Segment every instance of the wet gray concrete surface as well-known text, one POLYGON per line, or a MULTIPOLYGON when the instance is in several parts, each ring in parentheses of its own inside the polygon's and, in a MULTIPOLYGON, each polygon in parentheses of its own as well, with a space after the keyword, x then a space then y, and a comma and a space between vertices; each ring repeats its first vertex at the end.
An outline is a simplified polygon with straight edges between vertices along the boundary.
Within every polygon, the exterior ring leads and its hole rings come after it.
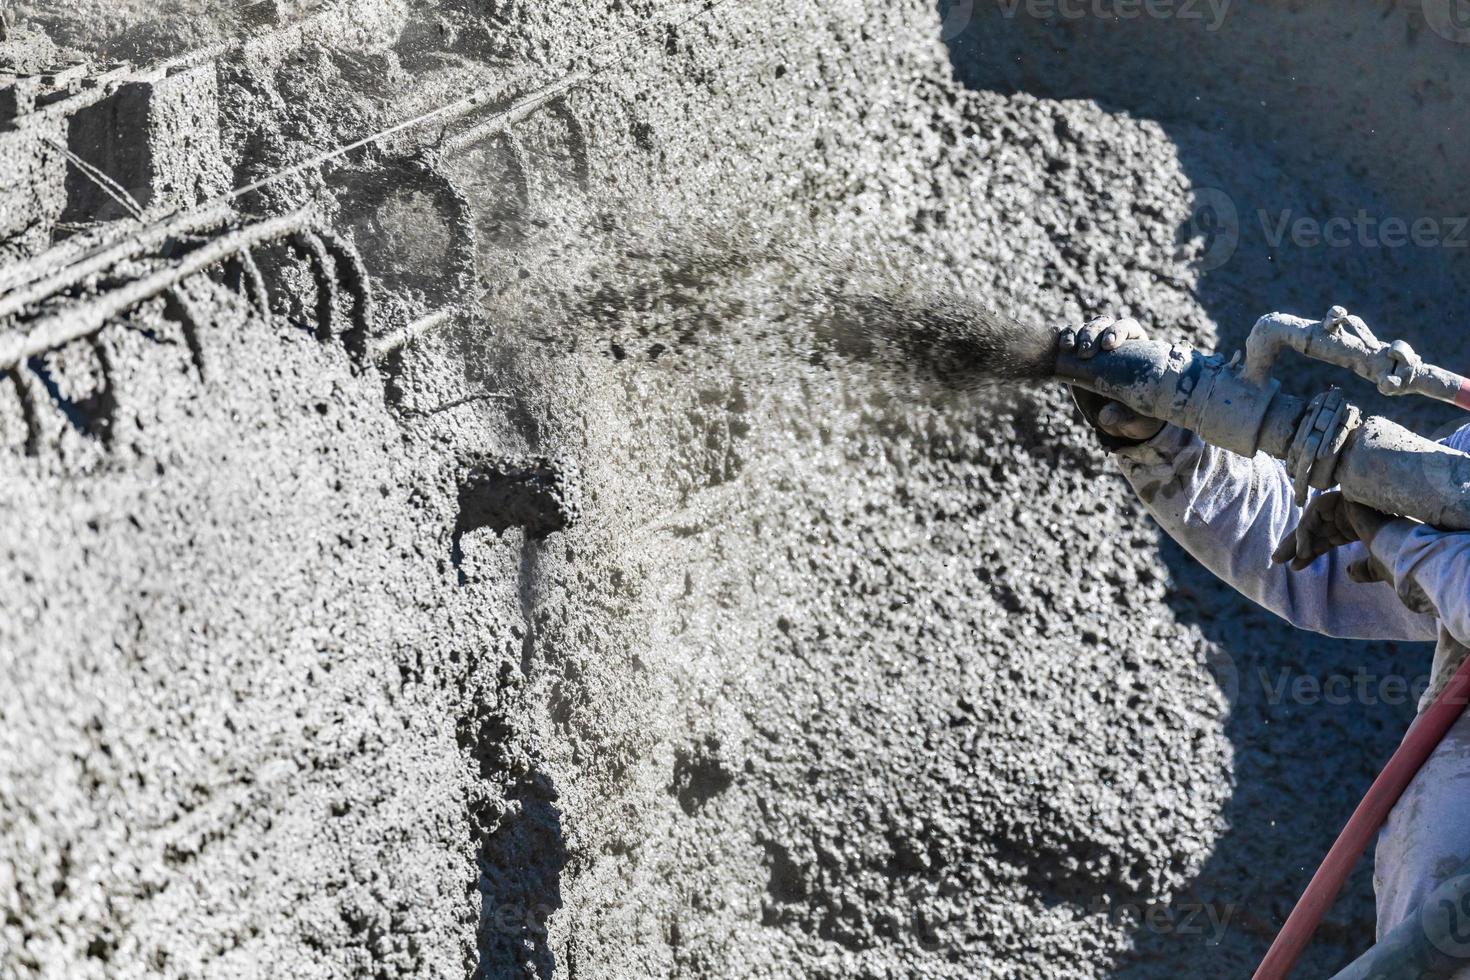
MULTIPOLYGON (((86 337, 25 358, 0 387, 0 507, 0 976, 601 977, 1178 977, 1246 974, 1411 715, 1413 698, 1283 696, 1283 682, 1422 676, 1429 649, 1306 637, 1233 595, 1160 537, 1056 387, 925 384, 818 343, 835 274, 939 288, 1040 326, 1126 309, 1161 336, 1230 348, 1264 311, 1318 314, 1337 301, 1451 368, 1465 369, 1455 327, 1468 314, 1453 206, 1465 48, 1434 31, 1416 7, 1265 2, 1221 21, 1100 24, 925 1, 692 5, 598 0, 564 9, 514 0, 123 4, 13 4, 3 55, 38 97, 0 133, 5 274, 133 220, 61 148, 106 171, 151 215, 223 192, 482 88, 484 105, 246 194, 239 212, 274 216, 308 203, 363 256, 376 304, 360 350, 348 330, 352 301, 285 240, 253 250, 271 308, 264 316, 246 277, 198 275, 86 337), (1275 241, 1280 214, 1325 220, 1358 213, 1439 221, 1434 245, 1275 241), (504 128, 493 114, 576 70, 591 75, 504 128), (127 60, 118 91, 48 77, 69 61, 93 79, 127 60), (1332 63, 1364 74, 1335 88, 1319 79, 1332 63)), ((11 332, 186 256, 211 231, 137 254, 12 314, 11 332)), ((1364 865, 1300 971, 1323 976, 1371 940, 1371 883, 1364 865)), ((1387 407, 1428 433, 1452 423, 1443 410, 1387 407)), ((1287 382, 1307 392, 1333 376, 1305 369, 1287 382)))

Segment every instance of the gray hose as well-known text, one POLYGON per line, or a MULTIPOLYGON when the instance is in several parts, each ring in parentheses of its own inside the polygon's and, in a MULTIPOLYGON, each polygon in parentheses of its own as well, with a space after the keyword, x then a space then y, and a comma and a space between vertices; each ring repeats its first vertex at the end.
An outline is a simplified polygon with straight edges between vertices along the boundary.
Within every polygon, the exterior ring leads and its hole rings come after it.
MULTIPOLYGON (((1260 385, 1245 381, 1219 357, 1157 341, 1129 341, 1116 349, 1084 360, 1071 350, 1058 353, 1056 378, 1116 400, 1141 413, 1167 421, 1197 433, 1204 441, 1247 457, 1259 451, 1286 460, 1308 405, 1304 400, 1281 392, 1274 379, 1260 385)), ((1322 490, 1337 485, 1348 498, 1386 513, 1411 517, 1445 530, 1470 530, 1470 455, 1444 447, 1384 418, 1372 415, 1351 433, 1334 464, 1310 485, 1322 490)))

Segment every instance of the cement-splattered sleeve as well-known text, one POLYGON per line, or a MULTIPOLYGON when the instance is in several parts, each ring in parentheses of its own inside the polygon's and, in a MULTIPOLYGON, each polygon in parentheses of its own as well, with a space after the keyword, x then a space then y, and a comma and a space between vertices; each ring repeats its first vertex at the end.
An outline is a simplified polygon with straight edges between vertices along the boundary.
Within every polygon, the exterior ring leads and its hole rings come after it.
POLYGON ((1151 440, 1115 453, 1124 474, 1158 523, 1197 560, 1238 591, 1300 628, 1343 638, 1433 641, 1437 636, 1435 617, 1410 611, 1388 583, 1362 584, 1348 577, 1347 567, 1365 554, 1359 542, 1331 551, 1298 573, 1271 562, 1270 556, 1278 542, 1295 528, 1301 511, 1295 504, 1288 476, 1280 462, 1260 454, 1250 460, 1207 444, 1191 433, 1170 424, 1151 440))
MULTIPOLYGON (((1398 519, 1384 526, 1374 538, 1371 548, 1373 554, 1389 573, 1395 588, 1405 604, 1437 617, 1446 629, 1460 644, 1470 646, 1470 532, 1447 532, 1407 519, 1398 519)), ((1470 425, 1441 441, 1448 447, 1470 452, 1470 425)))

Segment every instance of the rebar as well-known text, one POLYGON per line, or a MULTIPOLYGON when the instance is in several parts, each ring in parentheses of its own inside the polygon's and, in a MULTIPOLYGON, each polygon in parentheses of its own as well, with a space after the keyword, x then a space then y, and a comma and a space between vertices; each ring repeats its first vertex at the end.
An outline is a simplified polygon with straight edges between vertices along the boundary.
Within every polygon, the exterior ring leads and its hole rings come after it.
POLYGON ((568 91, 584 83, 590 76, 584 72, 576 72, 525 95, 506 109, 460 133, 450 137, 445 142, 443 148, 447 154, 457 153, 491 135, 503 132, 527 118, 568 91))
POLYGON ((201 380, 206 380, 206 368, 200 333, 200 323, 197 311, 193 303, 181 288, 176 287, 165 291, 165 306, 164 315, 179 324, 188 352, 201 380))
POLYGON ((359 253, 345 240, 330 231, 324 230, 319 233, 324 247, 335 263, 337 278, 351 299, 350 320, 352 326, 341 335, 341 340, 349 355, 359 362, 366 358, 368 339, 374 314, 370 277, 359 253))
POLYGON ((48 136, 42 140, 58 151, 83 175, 134 219, 141 219, 144 215, 143 209, 128 191, 103 171, 74 152, 64 144, 48 136))
POLYGON ((165 267, 117 289, 40 319, 22 334, 0 338, 0 371, 12 370, 28 357, 59 347, 97 332, 111 320, 183 281, 248 248, 301 233, 312 227, 311 211, 304 209, 235 230, 204 245, 165 267))
POLYGON ((579 188, 584 191, 589 190, 591 179, 591 164, 586 130, 581 120, 572 109, 564 94, 549 104, 548 111, 562 121, 568 131, 568 139, 572 157, 574 178, 579 188))
POLYGON ((235 213, 226 205, 215 206, 177 215, 167 220, 145 225, 126 238, 111 240, 69 261, 58 257, 53 253, 41 255, 17 269, 7 270, 0 277, 0 319, 13 317, 30 307, 119 263, 160 247, 171 238, 184 235, 217 232, 235 213))
POLYGON ((457 307, 447 307, 429 314, 415 321, 404 328, 374 342, 370 348, 374 359, 380 360, 403 349, 419 338, 456 319, 463 312, 457 307))
POLYGON ((267 320, 271 317, 270 300, 264 278, 249 249, 243 249, 226 260, 227 282, 231 287, 245 296, 262 318, 267 320))
POLYGON ((26 436, 24 444, 24 453, 28 456, 38 456, 41 433, 39 415, 34 389, 29 378, 21 367, 17 366, 5 372, 14 387, 21 411, 22 419, 26 428, 26 436))
POLYGON ((292 250, 306 261, 311 270, 317 293, 316 332, 317 338, 325 343, 336 335, 335 323, 336 291, 335 266, 322 239, 314 230, 303 229, 294 232, 288 237, 292 250))

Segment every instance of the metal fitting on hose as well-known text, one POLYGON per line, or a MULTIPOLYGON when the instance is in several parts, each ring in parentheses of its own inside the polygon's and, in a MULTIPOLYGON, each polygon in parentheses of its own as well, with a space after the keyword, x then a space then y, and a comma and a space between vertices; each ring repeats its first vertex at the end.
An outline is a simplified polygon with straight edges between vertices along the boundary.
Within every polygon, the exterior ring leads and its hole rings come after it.
POLYGON ((1324 490, 1337 485, 1336 471, 1341 454, 1351 436, 1361 424, 1361 410, 1345 400, 1342 390, 1334 387, 1314 397, 1309 403, 1285 460, 1287 471, 1292 477, 1295 500, 1299 506, 1306 504, 1309 487, 1324 490))
POLYGON ((1343 367, 1373 383, 1382 394, 1392 396, 1415 394, 1470 409, 1470 381, 1455 373, 1424 362, 1409 344, 1402 341, 1381 342, 1361 317, 1349 314, 1343 306, 1332 306, 1320 322, 1275 312, 1257 320, 1247 340, 1241 374, 1246 381, 1259 384, 1269 377, 1282 349, 1293 349, 1308 357, 1343 367))
POLYGON ((1256 383, 1218 358, 1187 348, 1151 341, 1128 341, 1115 350, 1084 359, 1069 351, 1060 351, 1056 365, 1057 378, 1121 402, 1133 410, 1194 431, 1206 442, 1247 457, 1259 451, 1287 461, 1300 497, 1309 485, 1323 490, 1335 485, 1350 499, 1390 514, 1408 516, 1447 530, 1470 530, 1470 455, 1447 448, 1380 416, 1364 417, 1344 401, 1322 396, 1311 403, 1280 391, 1279 383, 1270 377, 1256 383))

